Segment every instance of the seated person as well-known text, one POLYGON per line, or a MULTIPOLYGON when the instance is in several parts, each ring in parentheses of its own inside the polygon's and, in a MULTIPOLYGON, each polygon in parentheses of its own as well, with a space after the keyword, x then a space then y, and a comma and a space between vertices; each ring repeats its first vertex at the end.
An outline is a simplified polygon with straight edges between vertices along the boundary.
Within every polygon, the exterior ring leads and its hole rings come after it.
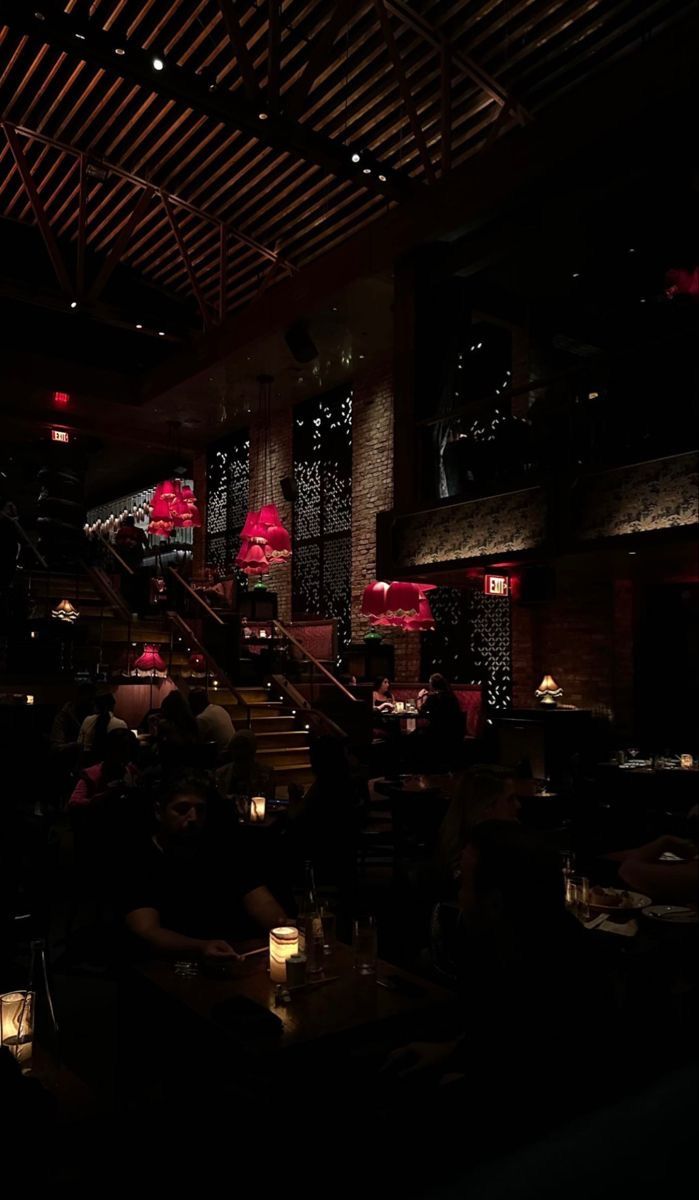
POLYGON ((394 709, 394 698, 391 691, 390 682, 387 677, 377 677, 374 684, 372 700, 374 709, 380 712, 392 712, 394 709))
POLYGON ((176 688, 166 696, 161 705, 157 737, 157 748, 159 760, 167 765, 183 764, 190 760, 201 743, 200 731, 187 700, 176 688))
POLYGON ((127 929, 156 956, 189 955, 216 958, 235 958, 232 940, 250 935, 251 923, 261 934, 288 922, 285 914, 268 889, 262 885, 254 866, 236 850, 234 839, 215 837, 209 827, 211 801, 208 785, 200 779, 183 777, 164 786, 156 808, 157 829, 141 856, 126 873, 125 913, 127 929))
POLYGON ((196 719, 202 742, 215 742, 219 754, 223 754, 228 748, 235 731, 230 715, 222 705, 210 702, 207 692, 203 687, 191 690, 188 698, 191 711, 196 719))
POLYGON ((106 736, 104 761, 83 769, 68 802, 69 808, 81 808, 102 803, 112 795, 118 794, 122 789, 135 787, 138 772, 134 762, 138 754, 138 744, 135 735, 128 729, 115 729, 106 736))
POLYGON ((639 847, 612 853, 607 857, 620 862, 619 877, 628 888, 651 897, 656 903, 697 906, 699 898, 699 862, 696 845, 692 842, 669 835, 664 835, 652 842, 639 847), (668 853, 673 854, 678 861, 661 861, 661 856, 668 853))
POLYGON ((427 727, 419 730, 415 736, 418 743, 422 742, 428 750, 430 765, 435 769, 447 769, 454 765, 462 749, 465 732, 465 719, 457 697, 447 679, 441 673, 433 673, 429 679, 429 690, 426 696, 422 694, 418 697, 418 705, 421 718, 426 719, 427 727))
POLYGON ((57 711, 52 724, 50 735, 50 744, 52 753, 72 761, 78 752, 80 731, 85 718, 95 713, 95 691, 93 683, 85 682, 78 686, 76 698, 67 702, 57 711))
POLYGON ((216 787, 221 796, 232 800, 243 816, 251 795, 263 795, 271 799, 275 791, 274 772, 258 762, 256 757, 257 741, 254 733, 249 728, 235 731, 229 743, 227 753, 228 762, 216 771, 216 787))
POLYGON ((114 716, 114 710, 116 706, 116 698, 112 693, 97 696, 95 703, 96 712, 85 717, 80 728, 78 740, 80 746, 84 753, 100 761, 104 757, 107 735, 115 729, 128 729, 125 721, 114 716))
POLYGON ((517 785, 512 771, 508 768, 487 764, 475 766, 464 772, 457 782, 450 802, 440 827, 434 864, 441 879, 445 896, 449 894, 449 884, 457 877, 463 846, 469 841, 473 828, 484 821, 499 820, 517 820, 521 806, 516 790, 517 785))

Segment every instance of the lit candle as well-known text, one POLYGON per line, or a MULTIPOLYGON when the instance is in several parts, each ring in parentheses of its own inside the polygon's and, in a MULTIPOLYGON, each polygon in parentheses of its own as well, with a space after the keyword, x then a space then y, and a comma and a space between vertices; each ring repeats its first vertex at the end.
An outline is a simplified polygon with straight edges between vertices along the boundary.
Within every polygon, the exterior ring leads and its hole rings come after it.
POLYGON ((252 796, 250 804, 250 823, 261 823, 265 821, 266 799, 264 796, 252 796))
POLYGON ((23 1072, 31 1070, 32 1060, 33 1013, 34 1007, 34 992, 10 992, 0 996, 0 1043, 9 1050, 21 1065, 23 1072))
POLYGON ((298 953, 298 930, 293 927, 280 927, 271 930, 269 943, 270 975, 272 983, 286 983, 286 962, 288 958, 298 953))
POLYGON ((691 769, 693 766, 693 756, 690 754, 681 754, 680 759, 681 768, 686 769, 691 769))

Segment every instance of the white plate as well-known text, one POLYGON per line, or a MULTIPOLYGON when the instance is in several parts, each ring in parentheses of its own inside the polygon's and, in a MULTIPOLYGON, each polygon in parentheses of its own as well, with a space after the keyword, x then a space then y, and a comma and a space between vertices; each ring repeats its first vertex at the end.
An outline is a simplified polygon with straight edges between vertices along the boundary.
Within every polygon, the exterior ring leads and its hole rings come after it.
MULTIPOLYGON (((592 910, 613 914, 620 913, 628 913, 644 909, 651 905, 652 901, 648 896, 625 889, 611 888, 606 888, 605 891, 626 896, 626 904, 612 905, 595 902, 591 897, 587 906, 592 910)), ((589 895, 592 897, 592 888, 589 895)))
POLYGON ((687 906, 659 905, 652 905, 644 908, 643 915, 655 921, 667 924, 696 924, 699 920, 699 913, 695 910, 688 910, 687 906))

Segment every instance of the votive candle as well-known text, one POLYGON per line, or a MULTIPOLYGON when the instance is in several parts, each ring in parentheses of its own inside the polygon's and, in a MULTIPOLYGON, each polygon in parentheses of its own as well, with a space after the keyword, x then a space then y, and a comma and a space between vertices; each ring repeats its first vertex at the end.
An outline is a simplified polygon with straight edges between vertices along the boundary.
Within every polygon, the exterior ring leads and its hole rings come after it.
POLYGON ((7 1048, 20 1064, 23 1071, 27 1072, 31 1069, 32 1056, 34 993, 29 991, 18 991, 0 995, 0 1043, 7 1048))
POLYGON ((266 798, 263 796, 252 796, 250 806, 250 823, 261 823, 265 821, 266 805, 266 798))
POLYGON ((299 936, 296 928, 290 926, 276 928, 270 931, 269 947, 270 977, 273 983, 286 983, 286 962, 288 958, 298 953, 299 943, 299 936))

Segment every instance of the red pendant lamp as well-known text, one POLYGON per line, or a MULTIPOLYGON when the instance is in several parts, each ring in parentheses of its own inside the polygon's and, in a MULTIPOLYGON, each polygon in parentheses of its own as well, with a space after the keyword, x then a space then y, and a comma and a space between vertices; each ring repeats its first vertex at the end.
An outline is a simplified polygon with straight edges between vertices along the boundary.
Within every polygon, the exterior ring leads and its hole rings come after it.
POLYGON ((165 662, 159 652, 156 644, 144 644, 144 651, 135 662, 134 667, 138 673, 146 674, 165 673, 167 669, 165 662))
MULTIPOLYGON (((291 537, 283 525, 276 504, 264 503, 259 510, 249 510, 241 532, 241 547, 235 561, 237 567, 248 576, 260 576, 268 573, 271 568, 287 563, 291 559, 292 550, 291 537)), ((270 444, 271 376, 260 376, 258 380, 259 386, 259 416, 265 488, 268 495, 272 487, 272 478, 270 444)))
POLYGON ((386 605, 386 596, 388 589, 388 584, 384 582, 374 581, 365 587, 363 594, 361 611, 363 615, 368 617, 373 624, 385 615, 386 605))
POLYGON ((390 617, 406 618, 417 617, 419 609, 420 597, 420 588, 418 584, 401 581, 395 581, 390 584, 386 596, 386 615, 390 617))
POLYGON ((152 505, 148 530, 149 534, 162 537, 168 537, 173 527, 173 520, 171 514, 169 505, 162 496, 155 496, 152 505))
POLYGON ((415 618, 408 618, 405 623, 405 628, 412 631, 431 631, 435 629, 435 624, 428 598, 423 595, 420 596, 418 613, 415 618))

